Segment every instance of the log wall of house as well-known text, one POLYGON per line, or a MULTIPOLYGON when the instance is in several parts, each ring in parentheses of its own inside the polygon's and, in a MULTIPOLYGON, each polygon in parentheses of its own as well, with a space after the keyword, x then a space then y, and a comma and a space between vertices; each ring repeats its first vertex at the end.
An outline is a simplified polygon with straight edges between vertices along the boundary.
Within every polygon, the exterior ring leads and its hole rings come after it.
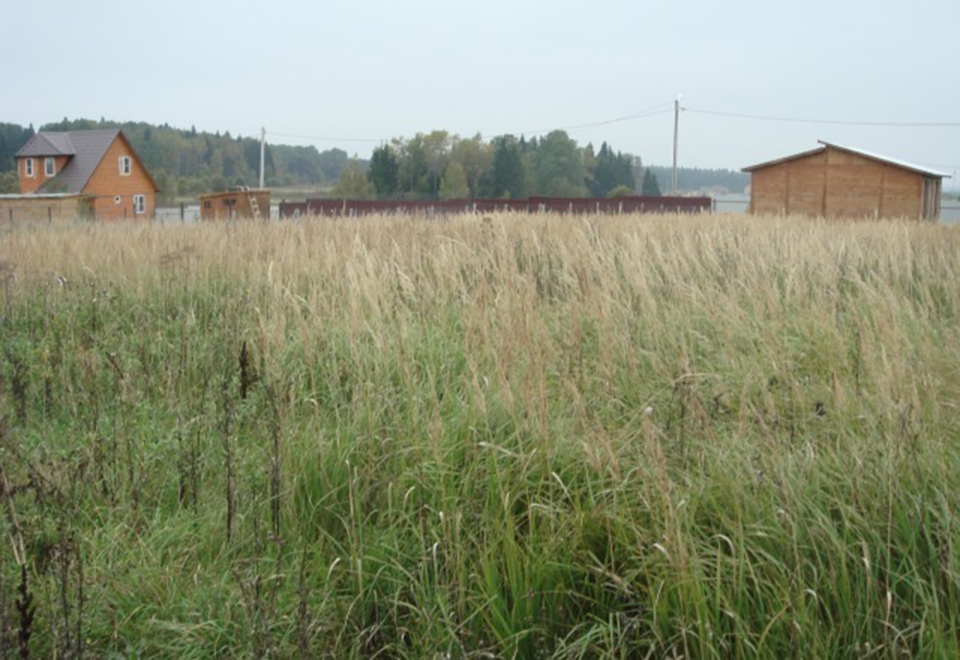
MULTIPOLYGON (((45 173, 45 157, 30 156, 18 158, 18 169, 20 188, 20 194, 26 194, 33 193, 48 181, 51 177, 47 177, 45 173), (28 158, 33 159, 34 177, 28 177, 26 173, 26 162, 28 158)), ((69 156, 55 156, 55 176, 61 172, 69 160, 69 156)))
POLYGON ((130 146, 121 135, 112 143, 84 189, 84 193, 96 196, 95 212, 97 219, 148 219, 154 217, 156 202, 156 191, 149 176, 130 146), (127 175, 120 175, 119 159, 122 156, 129 156, 131 160, 131 173, 127 175), (145 212, 137 215, 134 211, 134 195, 145 195, 145 212))

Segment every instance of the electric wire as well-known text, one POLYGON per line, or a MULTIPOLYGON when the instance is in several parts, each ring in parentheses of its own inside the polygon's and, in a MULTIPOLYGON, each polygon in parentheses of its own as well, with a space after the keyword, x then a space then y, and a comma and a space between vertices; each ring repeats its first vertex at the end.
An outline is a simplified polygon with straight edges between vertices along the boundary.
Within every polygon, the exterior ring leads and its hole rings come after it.
POLYGON ((277 137, 281 137, 313 141, 343 142, 366 143, 373 143, 383 141, 379 138, 353 138, 331 137, 304 135, 292 134, 269 131, 265 131, 265 135, 271 135, 277 137))
POLYGON ((683 107, 681 110, 692 113, 724 117, 768 121, 795 123, 840 125, 855 126, 896 127, 932 128, 960 127, 960 122, 904 122, 882 121, 860 121, 799 118, 784 117, 717 111, 683 107))
MULTIPOLYGON (((541 129, 500 133, 502 135, 526 135, 533 136, 548 133, 556 130, 569 131, 575 131, 661 115, 673 111, 672 108, 673 102, 660 104, 632 114, 593 122, 541 129)), ((374 143, 380 143, 384 142, 383 138, 345 138, 284 133, 266 130, 265 134, 269 136, 280 137, 309 141, 326 142, 374 143)))
POLYGON ((533 135, 537 135, 555 130, 573 131, 613 124, 638 119, 661 115, 667 113, 672 112, 672 108, 667 106, 672 106, 673 102, 661 104, 636 113, 610 119, 593 122, 546 129, 541 129, 525 131, 517 131, 508 134, 533 135))
MULTIPOLYGON (((683 106, 678 109, 683 112, 724 118, 743 119, 759 121, 806 124, 900 128, 960 128, 960 122, 874 121, 847 120, 789 117, 731 112, 687 107, 683 106)), ((634 113, 598 121, 547 128, 499 133, 499 135, 512 135, 535 136, 546 134, 556 130, 572 132, 663 115, 674 111, 674 101, 668 101, 634 113)), ((382 144, 387 142, 382 138, 341 137, 309 135, 269 131, 264 130, 265 135, 315 142, 382 144)), ((942 168, 959 169, 957 165, 935 165, 942 168)))

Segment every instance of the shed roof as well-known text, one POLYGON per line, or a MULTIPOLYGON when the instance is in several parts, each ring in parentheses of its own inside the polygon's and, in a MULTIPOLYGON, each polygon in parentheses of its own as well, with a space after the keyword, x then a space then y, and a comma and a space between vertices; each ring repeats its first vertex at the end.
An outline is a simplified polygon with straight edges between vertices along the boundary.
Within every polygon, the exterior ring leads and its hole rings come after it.
POLYGON ((950 178, 949 174, 897 159, 884 156, 868 151, 818 140, 822 146, 814 149, 743 168, 742 171, 749 172, 798 159, 821 153, 829 148, 835 149, 894 166, 921 174, 925 176, 941 178, 950 178))
POLYGON ((272 192, 268 189, 262 189, 256 188, 254 189, 221 191, 219 192, 204 193, 199 196, 201 200, 211 200, 234 196, 266 195, 269 196, 272 192))

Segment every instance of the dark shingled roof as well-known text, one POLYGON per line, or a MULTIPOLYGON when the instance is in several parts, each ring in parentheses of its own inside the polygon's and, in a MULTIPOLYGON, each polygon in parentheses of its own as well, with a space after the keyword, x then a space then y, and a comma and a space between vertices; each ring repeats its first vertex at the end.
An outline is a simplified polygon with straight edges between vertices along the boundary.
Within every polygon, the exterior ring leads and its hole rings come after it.
POLYGON ((111 145, 120 133, 119 129, 68 132, 39 132, 17 153, 17 157, 46 156, 56 156, 67 155, 72 156, 62 171, 55 177, 43 185, 37 192, 49 192, 53 189, 59 192, 80 193, 84 188, 111 145))
POLYGON ((52 133, 42 132, 34 135, 17 154, 17 157, 36 157, 51 156, 74 155, 75 151, 73 146, 70 141, 69 133, 52 133))

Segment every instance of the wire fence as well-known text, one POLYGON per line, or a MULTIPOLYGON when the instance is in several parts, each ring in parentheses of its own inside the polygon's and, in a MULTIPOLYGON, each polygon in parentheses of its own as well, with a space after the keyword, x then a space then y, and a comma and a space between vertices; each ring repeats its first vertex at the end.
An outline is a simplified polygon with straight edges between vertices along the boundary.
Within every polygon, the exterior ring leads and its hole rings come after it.
MULTIPOLYGON (((90 222, 91 218, 64 216, 46 208, 41 209, 34 213, 26 213, 19 209, 1 208, 0 225, 11 227, 24 223, 49 223, 54 220, 61 221, 90 222)), ((176 206, 157 207, 154 219, 157 224, 191 223, 200 222, 200 206, 196 204, 184 204, 176 206)), ((713 197, 710 207, 698 211, 719 214, 742 214, 748 212, 749 198, 743 195, 713 197)), ((945 224, 960 223, 960 201, 951 198, 949 201, 945 200, 941 205, 940 221, 945 224)), ((270 218, 276 220, 281 218, 281 202, 271 203, 270 218)), ((306 209, 301 201, 300 206, 301 214, 306 214, 306 209)), ((289 206, 291 211, 298 206, 289 206)), ((478 212, 485 211, 479 207, 478 212)), ((578 210, 583 205, 577 205, 578 210)))
POLYGON ((940 218, 941 222, 946 223, 960 223, 960 204, 955 204, 943 205, 942 203, 940 218))
MULTIPOLYGON (((200 206, 196 204, 187 204, 183 206, 157 207, 156 222, 163 224, 178 222, 200 222, 200 206)), ((746 213, 751 199, 745 195, 733 195, 726 197, 713 197, 712 212, 716 214, 737 214, 746 213)), ((960 223, 960 202, 952 201, 949 203, 945 203, 940 206, 940 221, 946 224, 960 223)), ((275 203, 270 206, 270 219, 275 220, 280 219, 280 203, 275 203)))
POLYGON ((600 214, 607 215, 618 215, 634 213, 676 213, 687 214, 710 213, 712 209, 711 199, 707 197, 631 196, 610 198, 544 197, 537 196, 521 199, 398 200, 316 199, 308 199, 303 202, 280 202, 280 218, 308 215, 346 217, 357 217, 375 214, 442 216, 498 212, 502 211, 533 214, 538 213, 556 213, 574 215, 600 214))

